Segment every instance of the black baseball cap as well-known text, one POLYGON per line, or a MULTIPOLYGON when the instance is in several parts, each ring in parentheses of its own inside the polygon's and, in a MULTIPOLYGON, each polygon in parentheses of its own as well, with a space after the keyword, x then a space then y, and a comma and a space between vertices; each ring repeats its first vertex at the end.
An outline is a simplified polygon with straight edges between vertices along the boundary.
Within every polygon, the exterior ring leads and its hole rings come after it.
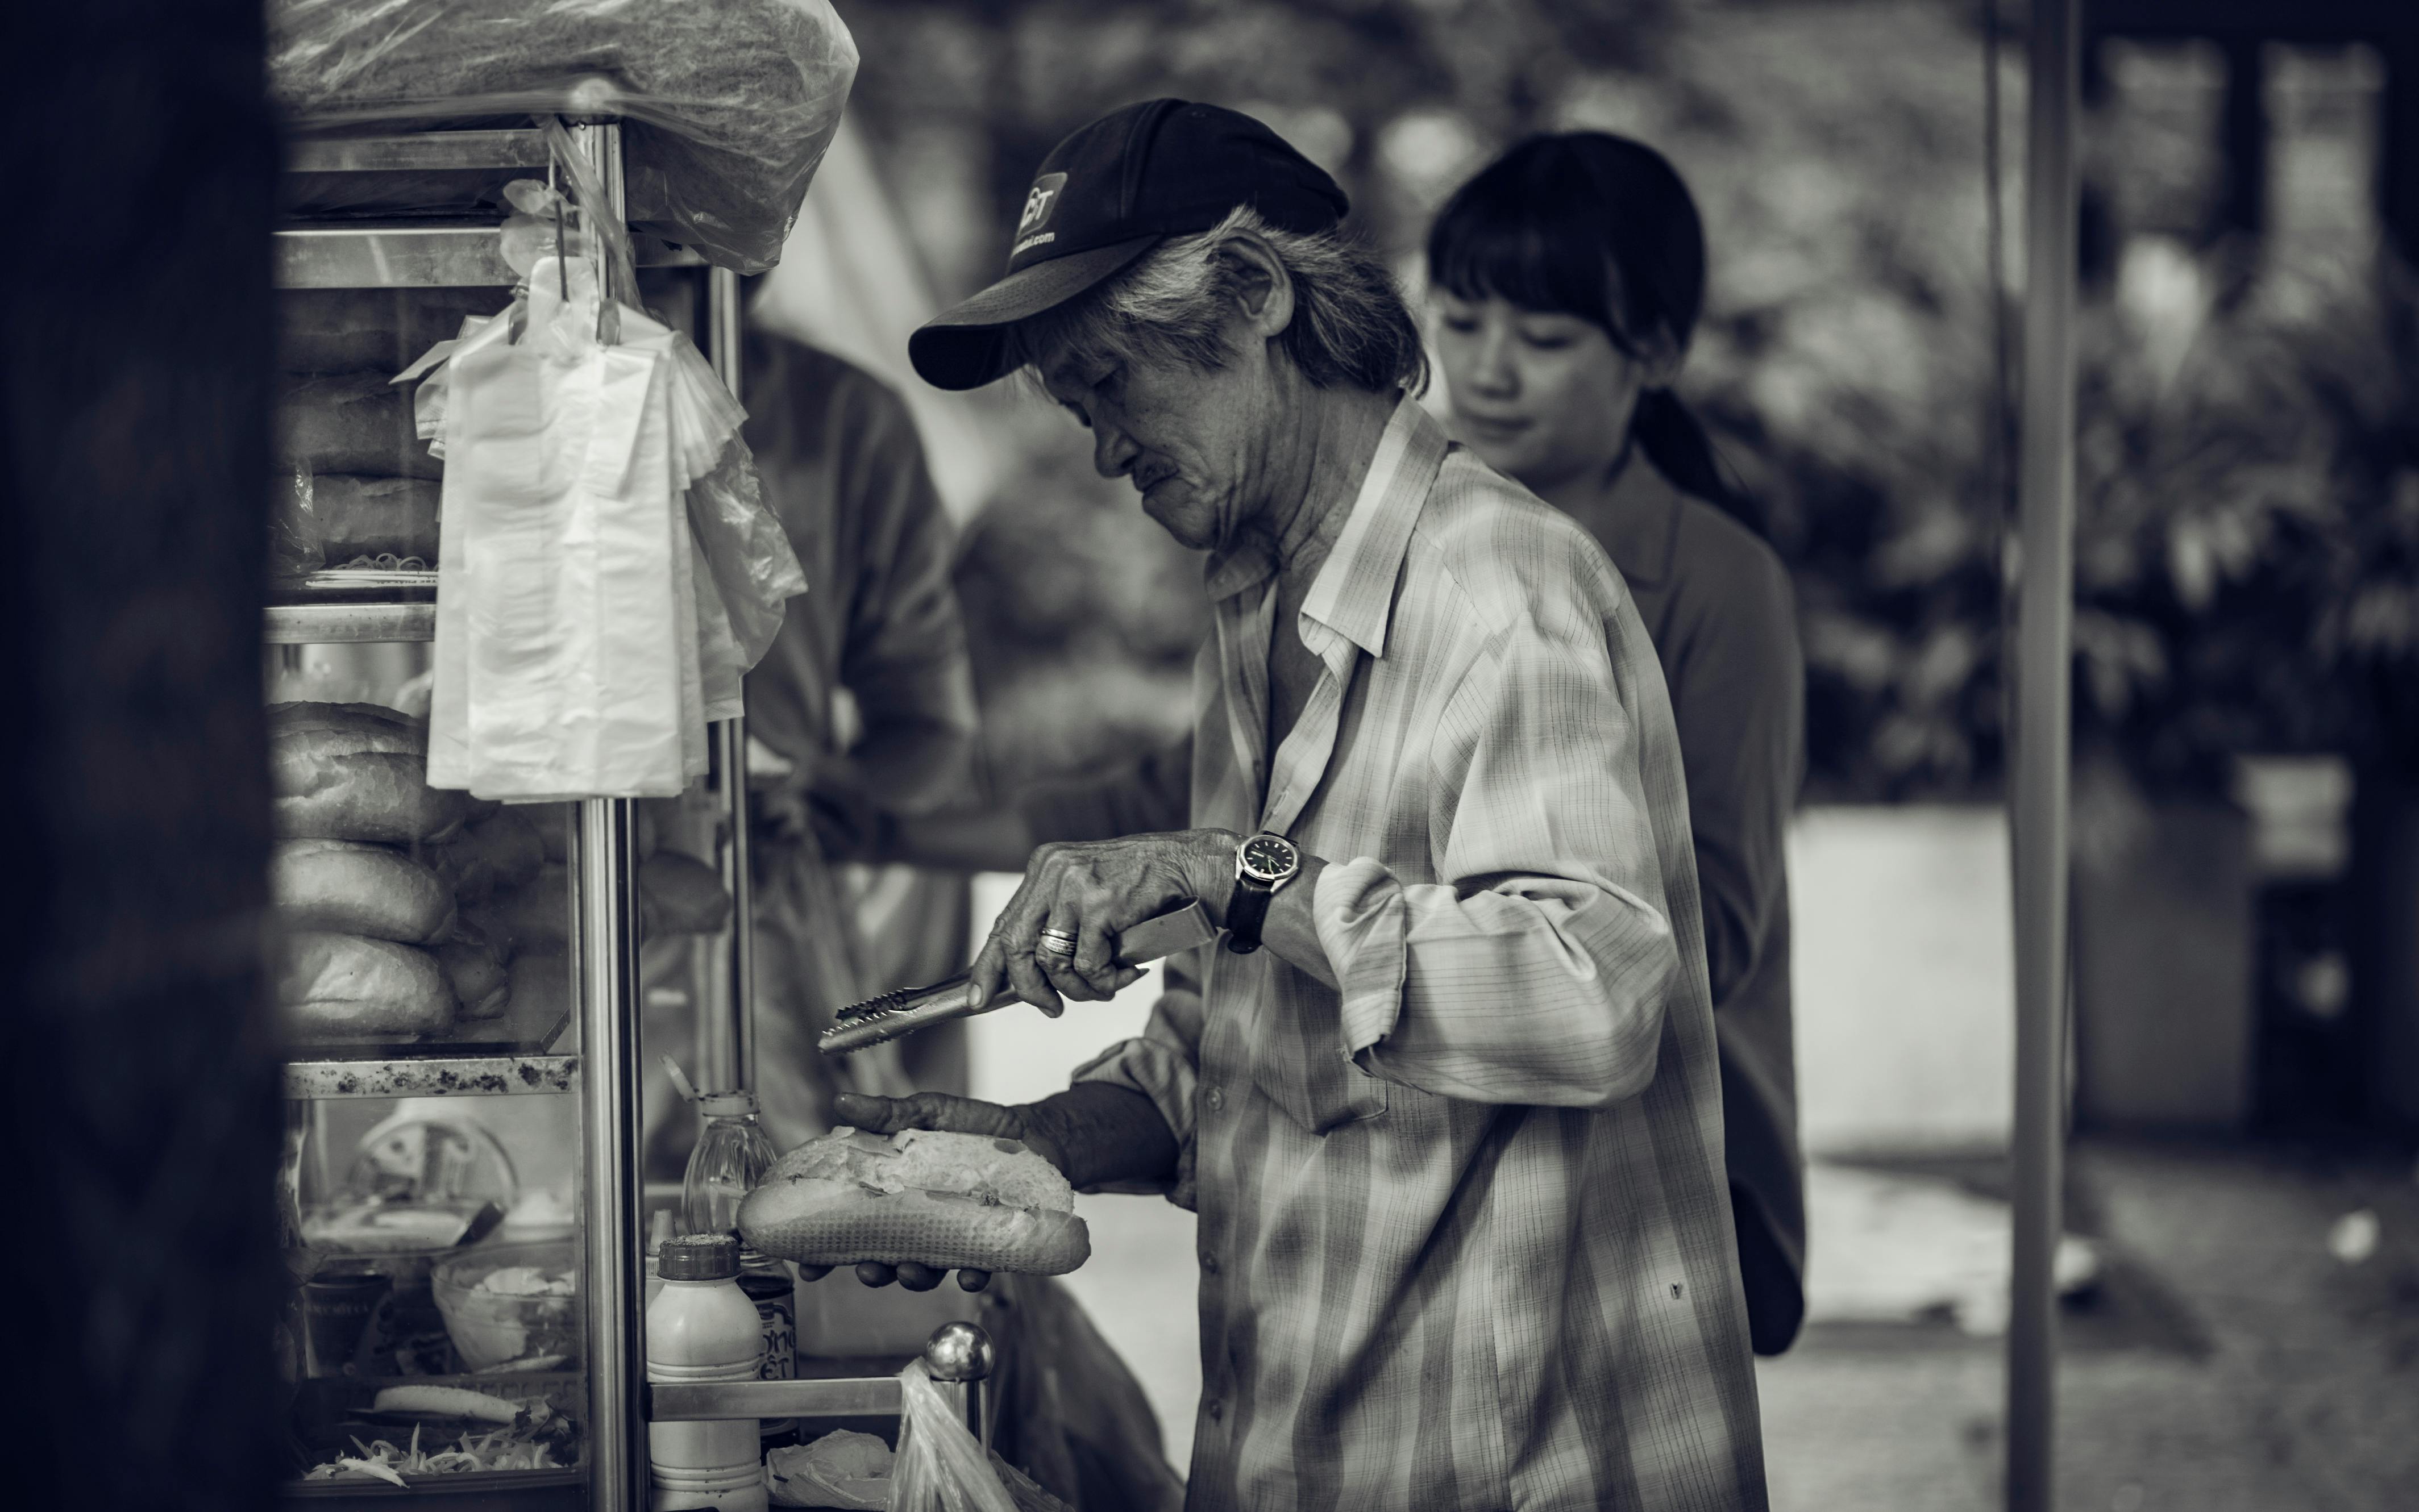
POLYGON ((1124 107, 1068 135, 1043 160, 1024 204, 1004 278, 918 328, 908 341, 911 362, 925 381, 944 389, 973 389, 1012 370, 1006 328, 1092 288, 1169 237, 1208 231, 1246 204, 1279 229, 1307 234, 1333 229, 1348 211, 1348 199, 1333 179, 1257 119, 1222 107, 1164 98, 1124 107))

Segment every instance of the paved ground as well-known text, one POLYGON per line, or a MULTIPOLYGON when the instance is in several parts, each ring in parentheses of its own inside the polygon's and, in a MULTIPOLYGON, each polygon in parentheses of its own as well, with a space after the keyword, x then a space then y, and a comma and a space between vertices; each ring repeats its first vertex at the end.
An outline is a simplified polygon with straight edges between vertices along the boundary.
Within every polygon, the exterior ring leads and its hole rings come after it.
MULTIPOLYGON (((2103 1242, 2109 1270, 2096 1294, 2067 1312, 2060 1384, 2060 1506, 2071 1512, 2378 1512, 2419 1508, 2419 1185, 2407 1160, 2245 1147, 2087 1142, 2074 1153, 2071 1226, 2103 1242), (2329 1240, 2344 1216, 2365 1209, 2379 1223, 2376 1252, 2354 1264, 2336 1258, 2329 1240)), ((1792 1354, 1759 1367, 1777 1512, 1864 1508, 1980 1512, 1998 1504, 2002 1361, 1997 1341, 1968 1338, 1947 1321, 1816 1327, 1792 1354)), ((1088 1199, 1096 1257, 1071 1281, 1144 1381, 1179 1464, 1188 1453, 1197 1381, 1189 1302, 1194 1283, 1190 1217, 1155 1200, 1088 1199)), ((1980 1190, 1995 1184, 1986 1167, 1963 1173, 1980 1190)))

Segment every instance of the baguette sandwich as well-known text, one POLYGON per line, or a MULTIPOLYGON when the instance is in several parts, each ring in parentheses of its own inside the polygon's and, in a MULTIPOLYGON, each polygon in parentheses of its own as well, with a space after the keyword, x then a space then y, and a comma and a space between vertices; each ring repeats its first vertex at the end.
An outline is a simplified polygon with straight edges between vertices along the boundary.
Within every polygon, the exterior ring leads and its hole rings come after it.
POLYGON ((1073 1210, 1072 1190, 1058 1169, 1014 1140, 914 1129, 886 1137, 844 1128, 808 1142, 786 1154, 741 1206, 737 1224, 746 1242, 762 1252, 803 1264, 832 1265, 869 1261, 1055 1275, 1077 1269, 1089 1256, 1088 1229, 1073 1210))

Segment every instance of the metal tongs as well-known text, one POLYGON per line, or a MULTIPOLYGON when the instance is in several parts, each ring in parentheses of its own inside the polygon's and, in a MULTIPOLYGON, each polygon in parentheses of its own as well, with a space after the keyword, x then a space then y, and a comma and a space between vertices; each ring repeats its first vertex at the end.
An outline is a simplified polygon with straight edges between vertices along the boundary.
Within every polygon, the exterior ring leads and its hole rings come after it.
MULTIPOLYGON (((971 977, 961 972, 933 985, 892 992, 844 1008, 820 1040, 819 1048, 826 1055, 843 1054, 901 1037, 933 1024, 990 1012, 1022 1000, 1007 990, 995 994, 979 1006, 969 1006, 965 994, 971 977)), ((1194 902, 1134 924, 1117 938, 1115 958, 1118 965, 1137 966, 1208 943, 1218 933, 1198 903, 1194 902)))

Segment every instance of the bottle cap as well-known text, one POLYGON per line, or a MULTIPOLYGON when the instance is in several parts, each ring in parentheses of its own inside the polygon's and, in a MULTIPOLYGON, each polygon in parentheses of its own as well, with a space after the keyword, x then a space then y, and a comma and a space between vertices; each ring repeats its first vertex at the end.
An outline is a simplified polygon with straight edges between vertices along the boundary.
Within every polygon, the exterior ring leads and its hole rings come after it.
POLYGON ((709 1281, 734 1278, 739 1271, 739 1243, 734 1235, 707 1233, 683 1236, 665 1241, 660 1248, 659 1274, 663 1280, 709 1281))
POLYGON ((697 1105, 701 1117, 707 1118, 758 1115, 762 1111, 756 1093, 746 1091, 708 1092, 699 1097, 697 1105))

